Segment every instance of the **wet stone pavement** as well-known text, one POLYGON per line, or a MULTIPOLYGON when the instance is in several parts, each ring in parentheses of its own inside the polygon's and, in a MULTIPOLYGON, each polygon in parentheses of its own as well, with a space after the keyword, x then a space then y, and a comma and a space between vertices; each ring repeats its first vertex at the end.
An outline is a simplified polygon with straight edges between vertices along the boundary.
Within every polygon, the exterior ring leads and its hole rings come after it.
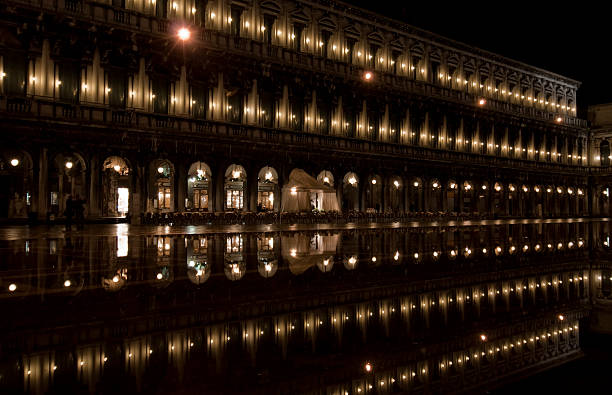
POLYGON ((581 342, 594 298, 610 296, 612 277, 608 264, 610 225, 608 221, 568 220, 518 220, 343 226, 303 225, 298 226, 152 227, 122 225, 88 225, 81 231, 65 232, 62 227, 13 227, 0 229, 0 308, 5 318, 0 324, 0 393, 132 393, 351 394, 479 392, 582 358, 581 342))

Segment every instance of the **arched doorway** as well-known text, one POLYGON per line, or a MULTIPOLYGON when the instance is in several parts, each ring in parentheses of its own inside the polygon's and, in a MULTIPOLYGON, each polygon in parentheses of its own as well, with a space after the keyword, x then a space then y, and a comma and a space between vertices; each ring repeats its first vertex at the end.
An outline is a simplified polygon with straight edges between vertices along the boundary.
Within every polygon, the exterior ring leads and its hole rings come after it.
POLYGON ((388 205, 391 210, 396 213, 404 211, 403 200, 403 196, 404 186, 400 177, 395 176, 391 178, 391 184, 389 187, 389 201, 388 205))
POLYGON ((479 215, 481 216, 485 215, 489 215, 490 212, 489 203, 490 190, 489 183, 484 180, 474 193, 477 195, 477 210, 479 215))
POLYGON ((103 191, 102 202, 102 216, 125 216, 129 212, 130 188, 129 176, 130 174, 130 168, 127 163, 123 158, 116 156, 112 156, 103 161, 102 172, 102 187, 103 191))
POLYGON ((414 178, 408 187, 409 189, 409 212, 423 212, 423 181, 419 178, 414 178))
POLYGON ((209 196, 211 171, 209 166, 203 162, 199 161, 192 164, 189 169, 187 177, 187 201, 186 207, 188 210, 201 211, 209 211, 209 196))
POLYGON ((454 213, 459 213, 459 199, 458 186, 456 181, 452 179, 448 181, 446 188, 447 211, 454 213))
POLYGON ((33 168, 31 157, 26 152, 4 152, 0 157, 0 182, 2 186, 0 190, 0 218, 23 218, 27 217, 33 202, 31 191, 33 168))
POLYGON ((505 215, 505 204, 503 186, 501 182, 495 182, 493 189, 491 192, 493 194, 492 196, 493 216, 505 215))
POLYGON ((366 212, 381 212, 383 208, 382 205, 382 178, 377 175, 372 175, 368 180, 368 182, 365 187, 366 212))
POLYGON ((470 214, 474 214, 477 209, 477 203, 475 200, 475 195, 473 183, 470 181, 464 181, 463 186, 463 212, 470 214))
POLYGON ((49 212, 54 215, 63 215, 66 208, 66 200, 70 197, 76 200, 83 199, 87 196, 85 179, 86 169, 85 161, 79 154, 73 153, 59 154, 54 158, 49 177, 50 208, 49 212))
POLYGON ((507 201, 508 209, 507 211, 509 216, 517 216, 518 214, 518 193, 516 185, 512 184, 508 185, 507 201))
POLYGON ((604 167, 610 166, 610 155, 611 157, 610 150, 610 145, 608 141, 604 140, 600 143, 600 160, 601 166, 606 166, 604 167))
POLYGON ((274 168, 267 166, 258 171, 258 185, 257 208, 257 212, 266 211, 274 211, 278 206, 278 173, 274 168))
POLYGON ((242 166, 234 164, 232 164, 227 169, 225 173, 225 183, 224 187, 225 193, 225 209, 230 211, 243 210, 244 208, 244 196, 246 184, 246 172, 242 166))
POLYGON ((443 199, 443 195, 442 186, 439 180, 434 178, 430 182, 430 188, 428 188, 429 195, 428 202, 428 207, 429 211, 436 212, 442 211, 443 199))
POLYGON ((359 179, 357 175, 353 172, 347 172, 343 179, 342 200, 342 206, 344 210, 359 210, 359 179))
POLYGON ((149 211, 162 212, 172 212, 174 209, 174 167, 168 160, 156 160, 150 164, 150 198, 148 199, 149 211))

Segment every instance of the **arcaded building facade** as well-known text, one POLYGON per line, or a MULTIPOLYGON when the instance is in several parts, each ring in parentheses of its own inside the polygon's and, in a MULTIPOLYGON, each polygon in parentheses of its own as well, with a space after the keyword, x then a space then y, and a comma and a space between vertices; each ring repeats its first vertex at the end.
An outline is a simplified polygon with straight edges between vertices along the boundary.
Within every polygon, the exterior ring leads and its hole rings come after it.
MULTIPOLYGON (((0 174, 3 186, 0 198, 0 218, 62 216, 68 195, 86 200, 86 215, 96 217, 191 211, 281 211, 283 194, 296 192, 289 175, 300 168, 325 188, 334 188, 340 211, 389 212, 449 212, 501 217, 549 217, 606 215, 609 205, 606 187, 593 180, 593 167, 600 167, 585 121, 576 117, 577 81, 441 37, 340 2, 331 1, 131 0, 7 0, 0 8, 0 174)), ((323 208, 316 192, 312 194, 312 208, 323 208)))

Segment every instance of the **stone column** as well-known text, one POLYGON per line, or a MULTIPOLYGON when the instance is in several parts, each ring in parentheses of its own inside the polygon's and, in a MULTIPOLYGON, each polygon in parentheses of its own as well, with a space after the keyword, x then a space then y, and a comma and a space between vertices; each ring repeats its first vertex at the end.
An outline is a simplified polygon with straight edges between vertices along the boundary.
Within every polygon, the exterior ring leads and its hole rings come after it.
POLYGON ((48 165, 47 150, 46 148, 42 148, 39 155, 38 188, 38 219, 46 219, 47 214, 49 205, 49 199, 50 199, 48 187, 48 165))
POLYGON ((245 205, 245 209, 252 212, 257 212, 258 187, 258 173, 259 169, 252 169, 246 170, 247 172, 247 178, 245 192, 246 192, 245 201, 249 203, 245 205))
POLYGON ((177 161, 175 168, 175 188, 176 204, 175 202, 176 211, 185 211, 185 199, 187 195, 186 187, 187 179, 187 170, 182 162, 177 161))
POLYGON ((99 217, 101 212, 100 209, 100 200, 99 195, 104 192, 100 190, 100 169, 98 165, 99 161, 97 155, 94 155, 91 160, 89 166, 88 176, 89 180, 89 196, 86 204, 88 211, 88 217, 99 217))
POLYGON ((213 184, 214 192, 213 196, 214 200, 214 211, 218 212, 222 212, 225 210, 224 197, 225 199, 224 193, 225 173, 224 168, 221 167, 217 169, 213 184))

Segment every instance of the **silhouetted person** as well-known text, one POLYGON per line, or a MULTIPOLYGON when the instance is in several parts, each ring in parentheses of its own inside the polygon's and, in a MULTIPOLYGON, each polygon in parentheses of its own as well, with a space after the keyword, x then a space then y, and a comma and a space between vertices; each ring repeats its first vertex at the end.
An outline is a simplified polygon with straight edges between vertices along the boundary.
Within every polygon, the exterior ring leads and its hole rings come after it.
POLYGON ((71 230, 72 221, 74 214, 74 202, 71 196, 72 195, 68 195, 66 202, 64 215, 65 215, 66 220, 65 225, 67 231, 71 230))
POLYGON ((82 230, 84 226, 84 214, 85 206, 84 208, 85 200, 79 198, 78 194, 77 197, 75 201, 74 202, 74 206, 77 224, 77 228, 78 230, 82 230))

